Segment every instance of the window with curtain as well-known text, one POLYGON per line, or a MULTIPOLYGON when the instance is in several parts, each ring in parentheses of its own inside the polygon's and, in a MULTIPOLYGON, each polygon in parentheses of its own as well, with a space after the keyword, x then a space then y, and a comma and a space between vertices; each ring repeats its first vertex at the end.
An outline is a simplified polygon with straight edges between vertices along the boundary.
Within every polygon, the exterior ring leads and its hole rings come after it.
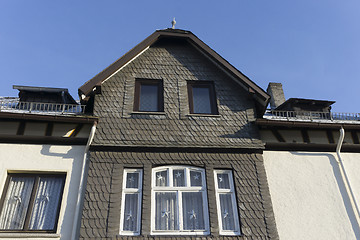
POLYGON ((165 167, 158 167, 153 169, 152 176, 152 234, 157 235, 175 234, 188 235, 205 235, 209 234, 209 225, 207 197, 206 188, 205 173, 204 169, 200 168, 185 166, 167 166, 165 167))
POLYGON ((0 217, 0 230, 5 231, 36 231, 55 232, 59 213, 63 190, 64 187, 65 175, 25 174, 9 174, 4 189, 1 202, 2 202, 0 217))
POLYGON ((141 211, 142 187, 142 169, 124 169, 123 180, 123 187, 121 209, 120 234, 123 235, 140 235, 141 211))
POLYGON ((219 222, 220 235, 240 235, 240 228, 237 208, 232 171, 230 170, 214 170, 217 209, 219 222))
POLYGON ((145 112, 163 112, 163 86, 161 80, 143 79, 137 79, 135 82, 135 86, 134 107, 134 111, 145 112))
POLYGON ((215 91, 213 82, 201 81, 188 81, 187 85, 188 87, 188 92, 190 113, 193 114, 218 114, 218 111, 216 102, 215 91))

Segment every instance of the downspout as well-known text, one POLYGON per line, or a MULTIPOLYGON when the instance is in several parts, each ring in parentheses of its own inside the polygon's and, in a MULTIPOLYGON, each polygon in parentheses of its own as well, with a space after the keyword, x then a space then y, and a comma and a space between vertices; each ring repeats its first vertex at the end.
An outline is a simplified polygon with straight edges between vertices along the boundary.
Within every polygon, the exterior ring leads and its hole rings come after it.
POLYGON ((360 230, 360 217, 358 205, 357 205, 354 194, 351 187, 350 182, 347 175, 340 153, 340 152, 343 142, 345 134, 343 127, 341 127, 340 132, 340 136, 337 144, 336 151, 338 159, 336 159, 339 165, 340 172, 346 189, 347 194, 351 204, 352 209, 356 219, 359 228, 360 230))
POLYGON ((76 206, 74 219, 72 233, 71 238, 72 240, 76 240, 80 224, 80 217, 83 203, 82 202, 84 195, 85 191, 84 187, 86 180, 88 165, 88 152, 93 139, 95 134, 97 122, 94 122, 93 126, 92 126, 86 146, 84 152, 83 162, 79 188, 78 192, 78 196, 76 206))

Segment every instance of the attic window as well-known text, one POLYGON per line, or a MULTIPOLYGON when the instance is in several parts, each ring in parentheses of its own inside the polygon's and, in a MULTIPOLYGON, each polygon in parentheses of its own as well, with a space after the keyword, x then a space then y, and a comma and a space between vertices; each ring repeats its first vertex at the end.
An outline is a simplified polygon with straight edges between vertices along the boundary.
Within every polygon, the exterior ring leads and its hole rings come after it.
POLYGON ((163 92, 162 81, 160 80, 149 80, 139 79, 141 80, 136 80, 135 85, 134 107, 134 111, 145 112, 162 112, 163 110, 163 92))
POLYGON ((188 89, 189 103, 190 113, 193 114, 218 114, 218 112, 216 102, 215 91, 213 83, 211 82, 188 81, 188 89))

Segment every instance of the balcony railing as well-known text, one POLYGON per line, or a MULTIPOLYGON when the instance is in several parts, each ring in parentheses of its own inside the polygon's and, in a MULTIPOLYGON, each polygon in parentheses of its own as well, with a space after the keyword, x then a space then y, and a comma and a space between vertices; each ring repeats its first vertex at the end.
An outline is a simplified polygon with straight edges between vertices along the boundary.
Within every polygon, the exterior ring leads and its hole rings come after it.
POLYGON ((278 119, 299 120, 327 120, 334 121, 332 120, 341 121, 360 121, 360 113, 350 113, 322 112, 290 111, 267 110, 264 116, 266 118, 278 119))
POLYGON ((76 115, 85 113, 85 105, 69 104, 48 103, 32 102, 21 102, 17 99, 12 99, 0 99, 0 112, 19 112, 24 113, 41 114, 62 115, 60 114, 67 115, 76 115))

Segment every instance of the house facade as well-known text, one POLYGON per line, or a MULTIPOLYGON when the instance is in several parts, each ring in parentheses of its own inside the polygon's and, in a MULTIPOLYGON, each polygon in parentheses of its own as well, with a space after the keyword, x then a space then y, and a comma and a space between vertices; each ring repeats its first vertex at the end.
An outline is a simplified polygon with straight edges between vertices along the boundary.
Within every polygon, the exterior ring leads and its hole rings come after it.
POLYGON ((332 101, 295 98, 285 99, 281 84, 270 83, 267 93, 189 31, 174 29, 156 31, 92 79, 78 89, 82 106, 70 96, 67 89, 15 86, 19 91, 19 98, 0 98, 0 239, 199 239, 360 239, 359 191, 360 183, 358 158, 360 150, 360 114, 339 114, 331 112, 332 101))
POLYGON ((83 108, 74 101, 66 89, 19 86, 13 86, 19 91, 19 98, 0 98, 0 190, 1 194, 0 207, 0 239, 71 239, 74 230, 76 212, 80 210, 79 192, 82 185, 82 179, 85 173, 85 163, 88 140, 92 127, 97 119, 84 114, 83 108))
POLYGON ((255 120, 260 130, 261 138, 265 144, 263 156, 277 228, 280 239, 360 239, 360 230, 359 226, 360 178, 358 172, 360 165, 359 159, 360 147, 359 141, 360 127, 360 114, 331 113, 331 105, 335 102, 319 100, 292 98, 286 100, 280 83, 270 83, 268 91, 272 98, 271 105, 272 109, 267 112, 264 117, 255 120))
POLYGON ((79 236, 80 239, 135 239, 181 237, 193 238, 202 237, 213 239, 278 239, 262 156, 263 144, 260 139, 255 120, 257 115, 263 115, 270 96, 189 31, 167 29, 157 31, 92 79, 78 89, 83 102, 93 109, 93 114, 100 119, 94 139, 90 147, 90 161, 79 236))

